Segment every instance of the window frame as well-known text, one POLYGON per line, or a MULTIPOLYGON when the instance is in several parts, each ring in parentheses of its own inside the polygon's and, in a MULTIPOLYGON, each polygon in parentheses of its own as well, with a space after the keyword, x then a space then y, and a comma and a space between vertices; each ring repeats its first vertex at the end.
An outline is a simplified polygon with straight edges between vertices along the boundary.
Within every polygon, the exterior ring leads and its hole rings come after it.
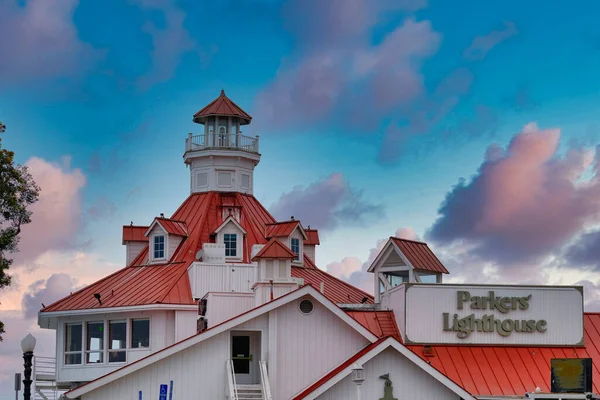
POLYGON ((63 344, 64 342, 63 355, 63 365, 68 366, 78 366, 83 364, 84 358, 84 325, 83 321, 79 322, 66 322, 64 325, 64 337, 63 344), (67 337, 68 326, 72 326, 75 325, 79 325, 81 328, 80 341, 80 345, 81 349, 79 350, 67 351, 67 337), (80 356, 80 363, 67 363, 67 356, 72 355, 77 355, 78 353, 80 356))
POLYGON ((166 260, 167 250, 168 235, 165 233, 158 233, 153 235, 152 236, 152 260, 157 261, 162 261, 166 260), (163 251, 162 257, 157 257, 156 254, 157 250, 156 249, 156 244, 157 246, 156 239, 161 237, 163 241, 162 246, 163 244, 162 253, 163 251))
POLYGON ((128 349, 135 350, 139 350, 150 349, 151 347, 151 323, 150 318, 146 317, 141 317, 139 318, 131 318, 130 321, 130 332, 129 336, 128 349), (134 339, 133 331, 133 327, 134 321, 139 321, 142 320, 147 320, 148 322, 148 346, 140 346, 134 347, 133 344, 133 337, 134 339))
POLYGON ((301 247, 300 238, 295 237, 291 237, 290 240, 290 249, 296 254, 296 258, 292 259, 294 260, 292 261, 297 263, 300 262, 301 252, 301 247), (297 246, 298 250, 297 253, 294 249, 294 241, 297 241, 297 246))
POLYGON ((89 365, 105 364, 105 355, 104 355, 106 348, 105 343, 106 345, 106 320, 92 320, 88 321, 85 321, 85 331, 84 364, 89 365), (100 342, 101 345, 99 350, 90 350, 89 347, 91 347, 91 339, 89 327, 90 324, 102 324, 102 338, 100 342), (99 354, 99 362, 93 362, 89 361, 89 357, 93 354, 99 354))
POLYGON ((238 234, 236 233, 223 233, 223 243, 225 246, 225 257, 228 258, 240 258, 237 254, 238 248, 238 237, 237 239, 238 234), (232 249, 234 253, 235 254, 227 254, 228 249, 228 243, 229 243, 229 245, 234 244, 233 249, 231 246, 229 247, 230 253, 232 249), (227 237, 230 237, 230 238, 229 242, 227 239, 227 237), (231 236, 234 239, 232 243, 231 238, 231 236))
POLYGON ((106 346, 107 352, 107 364, 127 363, 127 350, 128 328, 128 319, 113 319, 107 320, 108 326, 108 334, 106 346), (112 343, 113 341, 111 337, 113 324, 125 324, 125 329, 124 348, 116 349, 112 349, 112 343), (111 361, 111 354, 117 354, 122 352, 125 356, 125 361, 111 361))

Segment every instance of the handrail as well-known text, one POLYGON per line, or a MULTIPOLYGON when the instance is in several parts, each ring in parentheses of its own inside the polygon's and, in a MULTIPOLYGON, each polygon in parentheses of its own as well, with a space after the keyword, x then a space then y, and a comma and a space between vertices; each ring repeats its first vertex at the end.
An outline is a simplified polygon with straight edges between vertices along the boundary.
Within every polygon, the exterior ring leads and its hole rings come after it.
POLYGON ((261 382, 262 386, 262 390, 264 398, 264 400, 272 400, 272 396, 271 392, 270 385, 267 368, 266 361, 262 360, 259 362, 260 368, 261 382))
POLYGON ((246 136, 236 133, 211 133, 213 132, 194 136, 191 133, 185 140, 185 151, 198 151, 218 148, 232 150, 238 150, 258 154, 259 150, 258 145, 259 136, 253 137, 246 136))
POLYGON ((226 368, 228 380, 229 396, 230 400, 238 400, 237 388, 233 363, 233 360, 229 359, 226 362, 226 368))

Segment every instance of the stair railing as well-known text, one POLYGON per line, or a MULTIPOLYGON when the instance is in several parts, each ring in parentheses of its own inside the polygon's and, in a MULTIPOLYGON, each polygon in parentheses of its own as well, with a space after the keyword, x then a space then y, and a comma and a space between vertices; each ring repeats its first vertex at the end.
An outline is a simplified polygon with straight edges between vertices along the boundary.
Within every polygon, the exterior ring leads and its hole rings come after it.
POLYGON ((226 371, 227 375, 228 383, 229 396, 230 400, 238 400, 237 387, 233 362, 233 360, 229 359, 226 362, 226 371))
POLYGON ((260 366, 260 371, 262 390, 264 400, 272 400, 271 390, 270 385, 266 361, 262 360, 258 362, 260 366))

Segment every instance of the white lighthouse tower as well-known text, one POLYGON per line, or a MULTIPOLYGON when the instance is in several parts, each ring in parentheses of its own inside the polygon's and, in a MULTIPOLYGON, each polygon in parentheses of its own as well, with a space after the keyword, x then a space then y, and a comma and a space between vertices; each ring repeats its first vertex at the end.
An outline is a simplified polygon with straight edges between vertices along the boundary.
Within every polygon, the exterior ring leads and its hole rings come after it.
POLYGON ((192 193, 212 191, 233 192, 252 194, 254 185, 253 170, 260 160, 258 136, 252 137, 242 135, 241 126, 250 124, 252 117, 226 96, 223 89, 218 97, 194 115, 193 121, 204 126, 203 133, 194 136, 191 132, 186 140, 184 161, 190 168, 190 189, 192 193))

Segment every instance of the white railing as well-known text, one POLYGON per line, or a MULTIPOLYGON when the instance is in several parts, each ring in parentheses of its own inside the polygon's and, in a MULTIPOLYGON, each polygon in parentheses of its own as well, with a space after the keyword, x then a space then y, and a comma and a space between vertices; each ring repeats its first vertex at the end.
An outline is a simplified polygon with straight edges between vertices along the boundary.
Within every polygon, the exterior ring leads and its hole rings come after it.
POLYGON ((238 400, 237 390, 237 386, 235 378, 235 373, 234 369, 233 360, 227 360, 226 363, 226 368, 228 384, 229 398, 231 400, 238 400))
POLYGON ((33 398, 37 400, 57 400, 64 391, 65 390, 58 390, 56 383, 56 358, 50 357, 34 356, 33 369, 33 398))
POLYGON ((215 148, 237 150, 258 154, 259 150, 258 144, 259 140, 259 136, 258 135, 254 137, 244 136, 240 134, 210 133, 192 136, 191 132, 185 141, 185 151, 198 151, 215 148))
POLYGON ((264 400, 272 400, 272 398, 268 373, 266 361, 265 361, 260 360, 259 363, 260 367, 260 371, 262 390, 264 400))

